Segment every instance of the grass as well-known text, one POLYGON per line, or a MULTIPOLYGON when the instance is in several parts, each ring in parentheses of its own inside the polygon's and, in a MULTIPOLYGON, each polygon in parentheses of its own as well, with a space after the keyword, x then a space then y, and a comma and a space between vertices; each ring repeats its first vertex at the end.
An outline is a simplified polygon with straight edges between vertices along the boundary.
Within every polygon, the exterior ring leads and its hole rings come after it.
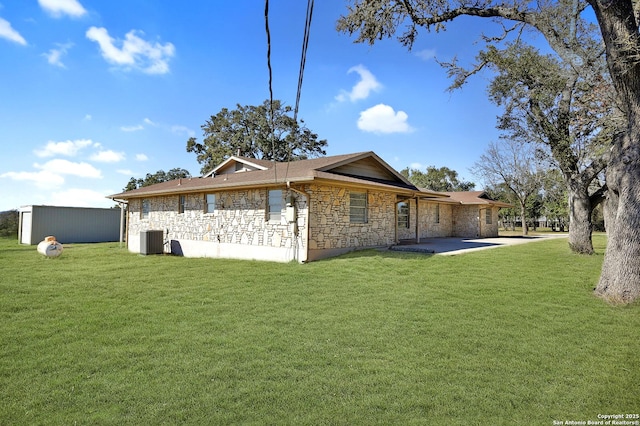
POLYGON ((597 235, 593 241, 599 254, 590 257, 571 254, 564 238, 449 257, 374 251, 365 251, 304 265, 259 262, 134 255, 114 244, 69 245, 59 259, 46 259, 31 246, 20 246, 13 240, 0 239, 0 424, 289 424, 330 425, 379 424, 550 425, 555 420, 597 420, 597 414, 640 412, 640 306, 612 307, 592 295, 602 261, 605 239, 597 235))

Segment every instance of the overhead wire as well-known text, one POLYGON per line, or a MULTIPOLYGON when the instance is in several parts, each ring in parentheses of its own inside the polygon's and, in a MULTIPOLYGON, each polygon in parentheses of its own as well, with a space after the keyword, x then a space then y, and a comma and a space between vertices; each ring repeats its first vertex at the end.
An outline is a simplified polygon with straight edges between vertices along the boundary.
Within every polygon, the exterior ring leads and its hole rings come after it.
MULTIPOLYGON (((302 46, 300 63, 296 98, 294 110, 294 121, 297 132, 298 126, 298 115, 304 72, 306 64, 306 60, 309 41, 310 31, 314 5, 314 0, 308 0, 305 18, 305 22, 302 46)), ((291 154, 291 145, 287 152, 287 166, 285 174, 285 180, 288 175, 288 171, 291 154)))
POLYGON ((271 38, 269 24, 269 0, 265 0, 265 26, 267 42, 267 63, 269 79, 268 77, 269 99, 270 123, 270 132, 271 146, 274 165, 274 178, 277 183, 277 174, 275 160, 275 144, 274 140, 275 138, 273 100, 273 89, 272 85, 273 79, 273 75, 271 63, 271 38))
MULTIPOLYGON (((314 0, 307 0, 307 5, 301 55, 294 113, 294 121, 297 132, 298 120, 298 115, 305 67, 310 34, 310 30, 313 13, 314 4, 314 0)), ((265 26, 267 41, 267 64, 269 75, 268 88, 269 86, 270 124, 270 128, 275 180, 277 181, 277 177, 275 157, 275 125, 273 103, 273 73, 271 63, 271 38, 269 24, 269 0, 265 0, 265 26)), ((291 156, 291 145, 287 150, 287 168, 285 174, 285 180, 288 173, 288 168, 291 156)))

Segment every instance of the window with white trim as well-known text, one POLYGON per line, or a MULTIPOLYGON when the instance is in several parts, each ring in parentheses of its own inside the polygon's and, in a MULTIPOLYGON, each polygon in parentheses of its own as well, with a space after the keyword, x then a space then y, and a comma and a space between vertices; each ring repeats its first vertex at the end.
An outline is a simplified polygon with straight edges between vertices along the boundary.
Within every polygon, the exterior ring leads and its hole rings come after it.
POLYGON ((488 208, 485 210, 486 224, 490 225, 491 223, 492 225, 492 209, 488 208))
POLYGON ((367 192, 350 192, 350 202, 349 206, 350 220, 351 223, 367 223, 368 219, 367 212, 367 192))
POLYGON ((184 195, 179 195, 179 199, 178 212, 181 214, 185 212, 186 202, 186 196, 184 195))
POLYGON ((435 223, 438 224, 440 223, 440 204, 436 204, 435 207, 435 223))

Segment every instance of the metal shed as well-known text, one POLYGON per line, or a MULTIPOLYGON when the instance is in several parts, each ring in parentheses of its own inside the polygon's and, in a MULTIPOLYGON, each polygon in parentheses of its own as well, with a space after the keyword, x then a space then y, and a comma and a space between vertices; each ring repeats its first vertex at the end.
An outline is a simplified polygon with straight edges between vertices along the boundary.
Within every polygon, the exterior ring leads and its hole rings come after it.
POLYGON ((60 243, 116 242, 120 240, 120 209, 64 207, 39 205, 23 206, 19 209, 19 242, 23 244, 35 245, 42 241, 46 236, 55 236, 60 243))

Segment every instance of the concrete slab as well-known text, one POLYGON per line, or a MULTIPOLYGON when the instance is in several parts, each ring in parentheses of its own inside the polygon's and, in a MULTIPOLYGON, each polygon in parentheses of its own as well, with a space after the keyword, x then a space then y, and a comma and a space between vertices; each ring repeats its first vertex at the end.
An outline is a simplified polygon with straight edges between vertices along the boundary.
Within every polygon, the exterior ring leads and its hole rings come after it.
POLYGON ((408 244, 403 244, 392 246, 389 250, 410 252, 429 253, 439 255, 455 255, 475 251, 507 246, 522 244, 558 238, 566 238, 569 234, 550 234, 548 235, 543 235, 523 237, 504 237, 475 239, 455 238, 433 238, 421 239, 420 243, 408 244))

